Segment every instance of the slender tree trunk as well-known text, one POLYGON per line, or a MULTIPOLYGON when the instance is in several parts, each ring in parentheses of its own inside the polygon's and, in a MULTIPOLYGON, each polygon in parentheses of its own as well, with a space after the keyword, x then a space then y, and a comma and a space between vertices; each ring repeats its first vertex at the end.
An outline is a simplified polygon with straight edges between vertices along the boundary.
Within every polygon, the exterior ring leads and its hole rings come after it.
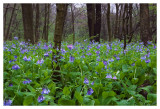
POLYGON ((130 24, 129 29, 129 35, 130 37, 128 43, 130 43, 133 36, 132 27, 132 11, 133 7, 132 9, 132 4, 129 4, 129 26, 130 24))
POLYGON ((108 8, 107 9, 107 19, 108 31, 109 38, 109 42, 111 42, 112 38, 111 34, 111 30, 110 19, 110 4, 107 4, 108 8))
MULTIPOLYGON (((73 46, 75 42, 75 38, 74 25, 74 14, 72 6, 72 5, 71 3, 71 7, 72 19, 72 26, 73 38, 73 46)), ((74 5, 73 4, 73 6, 74 6, 74 5)))
POLYGON ((144 43, 144 45, 147 45, 147 41, 150 39, 151 41, 152 37, 150 35, 150 27, 149 12, 149 8, 148 4, 140 4, 140 31, 141 39, 144 43))
POLYGON ((45 15, 44 19, 45 17, 44 22, 43 33, 43 37, 46 42, 47 42, 48 38, 46 32, 47 34, 46 26, 47 28, 47 4, 45 4, 45 15))
POLYGON ((14 4, 14 8, 13 8, 10 20, 7 30, 6 37, 5 35, 5 40, 9 39, 8 38, 9 32, 10 32, 10 28, 11 26, 14 13, 15 12, 16 4, 14 4))
POLYGON ((4 14, 4 19, 3 24, 4 22, 4 26, 3 30, 4 28, 3 33, 3 37, 5 41, 6 32, 5 34, 6 30, 6 18, 8 10, 9 4, 7 4, 4 14))
POLYGON ((35 42, 37 43, 39 39, 39 4, 36 4, 36 20, 35 33, 35 42))
POLYGON ((126 48, 126 37, 125 24, 125 15, 126 11, 125 10, 127 9, 127 5, 129 4, 125 4, 124 8, 123 17, 122 27, 122 31, 124 39, 124 51, 126 48))
POLYGON ((129 30, 129 15, 128 8, 128 4, 125 4, 126 6, 125 10, 126 14, 125 21, 126 19, 125 23, 126 21, 126 36, 130 35, 127 33, 129 33, 128 28, 129 30))
POLYGON ((100 38, 101 24, 101 4, 96 4, 96 20, 95 31, 95 35, 96 37, 94 39, 95 41, 100 43, 100 38))
POLYGON ((33 29, 33 13, 32 4, 24 4, 20 5, 22 6, 22 11, 23 21, 24 33, 24 37, 25 41, 29 41, 30 40, 32 44, 34 44, 33 29))
MULTIPOLYGON (((68 4, 56 4, 57 8, 57 12, 56 19, 55 27, 54 40, 54 49, 57 50, 57 49, 60 50, 61 48, 61 43, 63 30, 65 19, 67 12, 67 8, 68 4)), ((60 73, 56 71, 57 72, 54 72, 54 75, 57 77, 54 77, 55 82, 57 82, 61 80, 60 73)), ((52 59, 53 60, 54 60, 54 56, 58 55, 58 50, 56 54, 53 52, 52 59)), ((60 68, 58 65, 55 69, 58 70, 60 70, 60 68)), ((55 58, 56 62, 60 61, 58 59, 60 58, 55 58)), ((54 70, 54 67, 52 63, 53 69, 54 70)))
POLYGON ((114 4, 116 5, 116 15, 115 28, 115 34, 114 32, 115 36, 116 38, 117 36, 118 30, 117 32, 118 28, 118 17, 119 9, 119 5, 118 4, 114 4))
POLYGON ((47 39, 46 40, 48 43, 49 30, 49 24, 50 12, 50 4, 48 4, 48 8, 47 21, 46 34, 47 39))

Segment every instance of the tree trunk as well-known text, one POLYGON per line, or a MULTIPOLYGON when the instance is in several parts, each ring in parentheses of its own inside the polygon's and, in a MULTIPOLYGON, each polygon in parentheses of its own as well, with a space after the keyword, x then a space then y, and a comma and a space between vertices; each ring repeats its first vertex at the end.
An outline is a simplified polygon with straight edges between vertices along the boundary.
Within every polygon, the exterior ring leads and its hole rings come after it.
POLYGON ((16 4, 14 4, 14 8, 13 8, 10 20, 7 30, 6 37, 5 35, 5 40, 9 39, 8 38, 9 32, 10 32, 10 28, 11 26, 14 13, 15 12, 16 4))
POLYGON ((3 30, 4 28, 3 33, 3 37, 5 41, 6 32, 5 34, 6 30, 6 18, 8 10, 9 5, 8 3, 4 13, 4 17, 3 24, 4 22, 3 26, 4 26, 3 30))
POLYGON ((115 28, 114 36, 117 37, 117 36, 118 30, 117 32, 118 26, 118 17, 119 9, 119 5, 118 4, 114 4, 116 5, 116 15, 115 28))
POLYGON ((32 4, 24 4, 20 5, 22 6, 22 11, 23 21, 24 33, 24 37, 25 41, 29 41, 30 40, 32 44, 34 44, 33 29, 33 13, 32 4))
POLYGON ((37 43, 39 39, 39 4, 36 4, 36 20, 35 33, 35 43, 37 43))
POLYGON ((95 35, 96 37, 94 39, 95 41, 100 43, 100 38, 101 24, 101 4, 96 4, 96 21, 95 28, 94 32, 95 30, 95 35))
POLYGON ((107 9, 107 19, 108 31, 109 38, 109 42, 111 42, 112 39, 111 32, 110 19, 110 4, 107 4, 108 8, 107 9))
POLYGON ((48 10, 47 17, 47 21, 46 34, 46 38, 47 36, 46 40, 48 43, 48 38, 49 34, 48 36, 49 32, 49 24, 50 12, 50 4, 48 4, 48 10))
MULTIPOLYGON (((72 26, 73 38, 73 46, 75 42, 75 38, 74 25, 74 14, 72 6, 72 5, 71 3, 71 7, 72 19, 72 26)), ((74 5, 73 4, 73 6, 74 6, 74 5)))
POLYGON ((150 27, 149 12, 149 8, 148 4, 140 4, 140 33, 141 39, 144 43, 144 45, 147 45, 147 41, 152 39, 152 37, 150 35, 150 27))
POLYGON ((92 4, 87 4, 87 13, 88 21, 88 25, 89 33, 90 41, 92 41, 91 36, 92 36, 91 32, 92 22, 92 4))
MULTIPOLYGON (((69 5, 65 4, 56 4, 57 8, 57 12, 55 26, 54 41, 54 49, 57 50, 57 49, 60 50, 61 48, 61 43, 63 30, 65 19, 67 12, 67 6, 69 5)), ((55 82, 57 82, 61 80, 60 73, 58 72, 54 72, 54 75, 57 77, 54 77, 55 82)), ((55 54, 53 51, 52 60, 54 60, 54 56, 57 56, 58 54, 58 52, 55 54)), ((60 70, 60 68, 58 65, 55 69, 58 70, 60 70)), ((60 58, 55 58, 56 62, 60 61, 58 59, 60 58)), ((54 67, 52 63, 53 69, 54 70, 54 67)))
POLYGON ((125 4, 124 8, 123 17, 122 27, 122 31, 124 39, 124 51, 126 48, 126 37, 125 24, 125 17, 127 6, 129 4, 125 4))
POLYGON ((43 34, 43 38, 47 43, 48 40, 46 28, 47 26, 47 4, 45 4, 45 15, 44 19, 45 17, 44 21, 43 34))

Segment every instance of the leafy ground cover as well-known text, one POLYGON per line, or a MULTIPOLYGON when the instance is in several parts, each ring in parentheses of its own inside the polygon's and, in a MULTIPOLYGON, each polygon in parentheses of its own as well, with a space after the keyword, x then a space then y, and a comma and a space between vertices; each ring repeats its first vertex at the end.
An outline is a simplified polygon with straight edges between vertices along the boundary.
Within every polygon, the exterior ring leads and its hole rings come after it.
POLYGON ((111 44, 107 43, 91 43, 84 39, 84 43, 80 43, 76 42, 74 46, 67 43, 62 43, 62 48, 59 55, 53 58, 60 56, 60 61, 59 59, 57 63, 55 59, 52 60, 52 52, 57 52, 53 48, 53 43, 44 43, 40 42, 35 45, 18 40, 15 36, 15 40, 11 42, 8 41, 4 43, 3 53, 4 55, 3 60, 4 66, 3 64, 4 92, 4 105, 72 105, 140 105, 157 105, 157 95, 157 75, 156 66, 157 55, 156 46, 152 42, 148 42, 148 46, 146 48, 142 42, 132 43, 128 44, 125 51, 123 49, 123 42, 117 41, 112 42, 111 44), (54 72, 58 72, 56 70, 52 70, 52 63, 55 69, 57 65, 61 66, 59 71, 61 80, 57 82, 54 82, 54 72))

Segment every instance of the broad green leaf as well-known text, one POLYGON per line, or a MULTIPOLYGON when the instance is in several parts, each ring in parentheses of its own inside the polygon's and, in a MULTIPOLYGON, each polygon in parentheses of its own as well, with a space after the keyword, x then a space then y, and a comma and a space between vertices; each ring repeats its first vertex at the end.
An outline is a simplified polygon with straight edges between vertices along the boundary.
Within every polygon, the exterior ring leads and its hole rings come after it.
POLYGON ((69 95, 70 93, 69 87, 64 87, 63 90, 63 94, 65 95, 69 95))

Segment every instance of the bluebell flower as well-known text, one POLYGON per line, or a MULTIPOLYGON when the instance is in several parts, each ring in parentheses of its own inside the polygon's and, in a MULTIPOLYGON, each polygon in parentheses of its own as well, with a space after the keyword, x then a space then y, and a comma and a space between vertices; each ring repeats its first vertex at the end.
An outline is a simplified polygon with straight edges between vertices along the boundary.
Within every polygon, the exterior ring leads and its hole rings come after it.
POLYGON ((153 48, 156 49, 156 48, 155 44, 153 48))
POLYGON ((103 63, 106 67, 107 64, 107 61, 103 61, 103 63))
POLYGON ((107 78, 111 78, 112 80, 112 75, 111 74, 107 74, 106 77, 107 78))
POLYGON ((14 40, 18 40, 18 36, 17 38, 15 35, 14 40))
POLYGON ((83 41, 86 42, 88 40, 86 39, 83 41))
POLYGON ((70 56, 69 59, 70 62, 74 62, 74 58, 75 59, 73 56, 70 56))
POLYGON ((107 61, 112 62, 115 60, 112 58, 107 61))
POLYGON ((10 100, 5 100, 4 102, 4 106, 10 106, 12 104, 12 100, 8 99, 10 100))
POLYGON ((86 77, 84 80, 84 84, 88 84, 89 82, 89 81, 86 77))
POLYGON ((144 62, 148 63, 150 62, 150 59, 149 59, 144 62))
POLYGON ((97 60, 98 61, 100 61, 99 57, 97 60))
POLYGON ((37 64, 43 64, 44 60, 42 59, 40 60, 39 61, 38 59, 37 64))
POLYGON ((87 95, 90 95, 94 92, 92 88, 88 89, 87 95))
POLYGON ((93 85, 94 85, 94 81, 90 84, 93 85))
POLYGON ((48 46, 46 45, 44 45, 42 49, 48 50, 48 46))
POLYGON ((116 57, 118 56, 114 54, 113 56, 116 57))
POLYGON ((13 65, 12 68, 12 69, 17 70, 21 68, 17 65, 13 65))
POLYGON ((40 95, 37 100, 39 101, 37 102, 41 102, 45 100, 45 97, 42 95, 40 95))
POLYGON ((82 54, 81 58, 85 58, 84 54, 83 56, 82 54))
POLYGON ((48 52, 43 55, 46 57, 48 57, 49 56, 48 52))
POLYGON ((149 41, 147 41, 147 44, 151 45, 151 42, 149 41))
POLYGON ((145 60, 146 58, 146 56, 141 57, 142 60, 145 60))
POLYGON ((118 60, 120 60, 120 58, 118 57, 115 58, 118 60))
POLYGON ((24 61, 28 61, 27 57, 25 55, 23 58, 24 61))
POLYGON ((117 51, 117 48, 113 49, 116 51, 117 51))
POLYGON ((99 55, 100 53, 100 51, 96 51, 96 54, 99 55))
POLYGON ((132 63, 131 66, 135 66, 135 63, 132 63))
POLYGON ((117 79, 117 77, 115 76, 111 79, 117 79))
POLYGON ((49 94, 50 90, 46 88, 43 88, 41 94, 49 94))
POLYGON ((87 53, 88 57, 89 56, 93 55, 91 53, 87 53))
POLYGON ((66 46, 71 50, 73 49, 73 45, 71 44, 66 46))
POLYGON ((14 57, 15 58, 17 58, 16 54, 14 57))
POLYGON ((28 79, 25 81, 23 81, 23 84, 28 84, 33 80, 28 79))
POLYGON ((12 87, 14 85, 11 83, 10 82, 9 87, 12 87))
POLYGON ((102 46, 100 45, 98 45, 97 48, 98 49, 102 46))

